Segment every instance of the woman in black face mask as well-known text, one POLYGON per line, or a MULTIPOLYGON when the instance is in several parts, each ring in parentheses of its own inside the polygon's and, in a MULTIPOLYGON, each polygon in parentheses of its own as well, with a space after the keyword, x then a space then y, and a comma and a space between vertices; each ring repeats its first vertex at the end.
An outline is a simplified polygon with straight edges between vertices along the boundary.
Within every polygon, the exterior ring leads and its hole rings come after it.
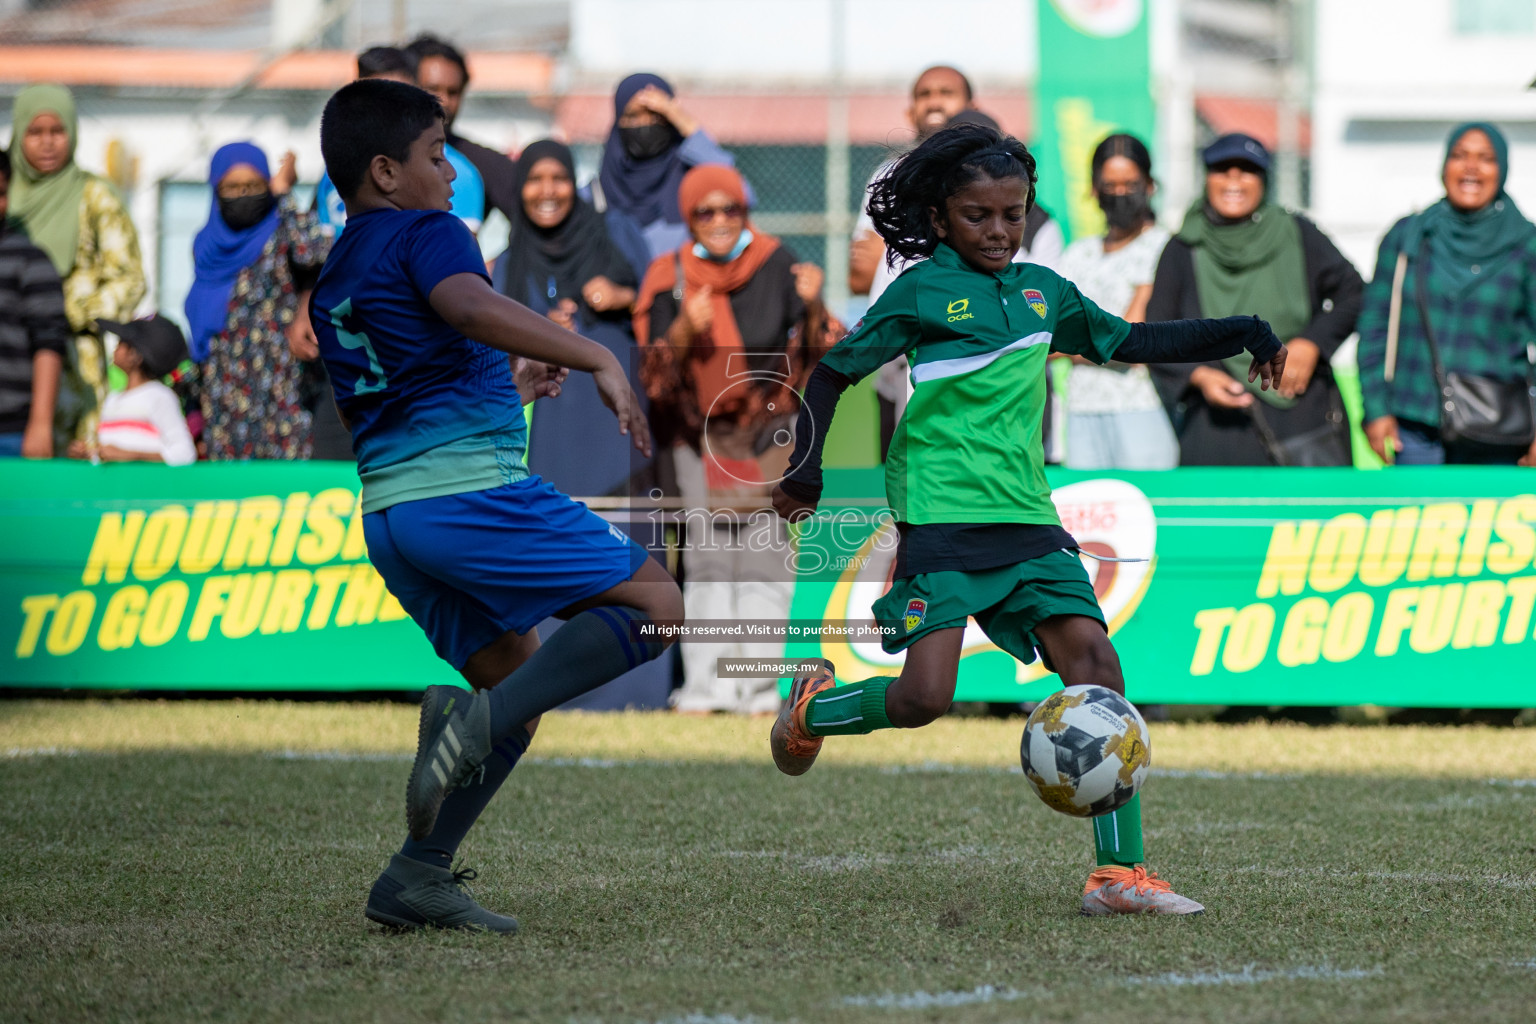
POLYGON ((296 177, 294 154, 287 153, 276 174, 271 173, 265 154, 252 143, 227 144, 213 155, 209 178, 213 193, 208 222, 193 241, 195 279, 186 301, 193 359, 200 364, 200 399, 203 415, 202 436, 208 459, 309 458, 311 447, 311 415, 303 399, 304 371, 289 349, 284 331, 297 312, 295 296, 321 266, 327 245, 314 214, 300 211, 289 194, 296 177))
MULTIPOLYGON (((1107 136, 1094 151, 1091 162, 1091 179, 1096 199, 1106 218, 1106 234, 1075 240, 1062 255, 1059 271, 1100 307, 1133 322, 1144 320, 1158 258, 1169 239, 1169 233, 1157 225, 1149 200, 1156 190, 1148 148, 1133 135, 1121 133, 1107 136)), ((1178 444, 1146 367, 1113 362, 1102 367, 1075 357, 1067 391, 1066 466, 1081 469, 1167 469, 1178 465, 1178 444)))
POLYGON ((655 256, 677 249, 688 237, 688 227, 676 200, 683 175, 694 165, 734 166, 734 159, 677 103, 671 86, 659 76, 640 72, 624 79, 615 91, 615 123, 606 143, 599 173, 582 194, 600 212, 615 211, 632 222, 634 231, 614 231, 615 239, 640 278, 655 256), (643 237, 643 252, 625 237, 643 237))

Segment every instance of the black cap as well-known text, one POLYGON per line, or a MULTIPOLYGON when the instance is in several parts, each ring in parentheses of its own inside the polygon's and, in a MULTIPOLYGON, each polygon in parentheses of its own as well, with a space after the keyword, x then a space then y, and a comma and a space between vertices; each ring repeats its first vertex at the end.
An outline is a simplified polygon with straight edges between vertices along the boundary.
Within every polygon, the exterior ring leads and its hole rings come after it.
POLYGON ((175 323, 158 314, 128 322, 97 320, 100 331, 114 333, 122 341, 130 345, 141 357, 145 374, 155 380, 168 374, 189 357, 187 342, 181 330, 175 323))
POLYGON ((1251 136, 1240 133, 1229 133, 1218 138, 1201 152, 1203 161, 1207 167, 1230 161, 1240 161, 1252 164, 1262 173, 1267 173, 1271 163, 1270 154, 1263 144, 1251 136))

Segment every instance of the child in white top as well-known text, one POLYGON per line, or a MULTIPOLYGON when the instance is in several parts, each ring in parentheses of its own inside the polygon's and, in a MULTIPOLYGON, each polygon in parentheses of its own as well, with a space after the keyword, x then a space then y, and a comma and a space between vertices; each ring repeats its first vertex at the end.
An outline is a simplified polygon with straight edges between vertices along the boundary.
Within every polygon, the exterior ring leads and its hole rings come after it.
POLYGON ((98 321, 101 330, 116 334, 119 340, 113 354, 113 363, 128 376, 127 390, 110 393, 103 402, 96 448, 77 440, 70 445, 69 457, 114 462, 145 461, 177 466, 190 464, 196 460, 196 449, 176 394, 160 380, 184 360, 188 353, 186 340, 175 323, 158 315, 126 323, 98 321))

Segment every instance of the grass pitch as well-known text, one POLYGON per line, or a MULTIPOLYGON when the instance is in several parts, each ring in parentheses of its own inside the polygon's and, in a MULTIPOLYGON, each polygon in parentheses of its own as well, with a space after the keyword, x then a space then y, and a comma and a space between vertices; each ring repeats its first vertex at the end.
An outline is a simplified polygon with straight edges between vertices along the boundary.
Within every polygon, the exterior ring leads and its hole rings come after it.
POLYGON ((403 835, 403 792, 417 716, 410 706, 225 702, 0 701, 0 977, 7 1021, 420 1021, 741 1022, 1200 1021, 1530 1021, 1536 975, 1536 729, 1154 725, 1154 775, 1146 796, 1150 865, 1209 908, 1199 919, 1080 919, 1075 910, 1092 854, 1088 827, 1040 805, 1016 770, 1020 721, 947 719, 919 732, 830 740, 821 762, 802 780, 779 777, 766 754, 767 720, 650 715, 553 715, 462 851, 483 903, 521 918, 522 935, 382 934, 360 915, 367 888, 403 835))

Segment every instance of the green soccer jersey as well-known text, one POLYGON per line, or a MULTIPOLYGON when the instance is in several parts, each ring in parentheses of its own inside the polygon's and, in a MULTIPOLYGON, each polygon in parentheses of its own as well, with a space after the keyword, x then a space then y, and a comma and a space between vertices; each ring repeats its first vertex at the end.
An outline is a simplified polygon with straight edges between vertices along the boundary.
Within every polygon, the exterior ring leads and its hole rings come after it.
POLYGON ((1046 396, 1046 363, 1051 352, 1081 355, 1097 363, 1107 362, 1130 333, 1128 323, 1101 310, 1058 274, 1037 264, 1015 263, 996 275, 975 271, 952 249, 941 243, 932 258, 910 268, 894 281, 856 327, 823 358, 830 368, 858 380, 900 354, 908 356, 914 392, 893 436, 886 464, 887 497, 897 520, 915 525, 947 523, 1005 523, 1059 525, 1044 472, 1042 430, 1046 396))

